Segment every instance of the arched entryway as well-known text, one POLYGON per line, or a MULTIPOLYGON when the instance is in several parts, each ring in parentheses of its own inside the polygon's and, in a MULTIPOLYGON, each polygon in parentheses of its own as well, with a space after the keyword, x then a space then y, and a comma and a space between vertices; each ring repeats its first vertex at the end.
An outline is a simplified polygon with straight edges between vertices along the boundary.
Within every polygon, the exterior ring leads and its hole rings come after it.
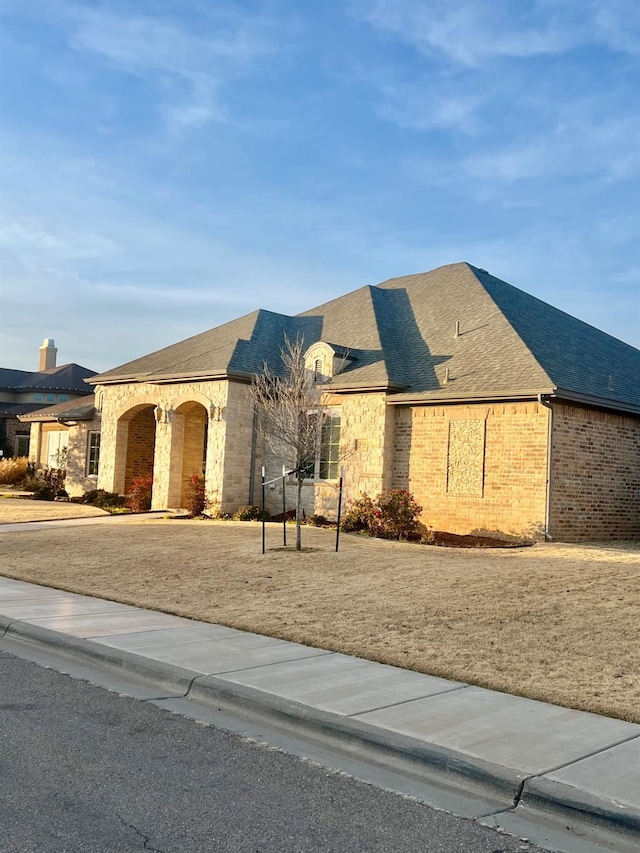
POLYGON ((171 467, 169 498, 169 506, 186 506, 189 489, 189 482, 194 474, 204 476, 206 468, 206 456, 208 425, 208 411, 202 404, 194 401, 187 401, 177 407, 172 416, 171 467))
POLYGON ((141 478, 153 478, 156 438, 156 428, 155 407, 151 405, 140 405, 129 410, 119 418, 116 445, 116 457, 119 463, 116 480, 116 490, 123 494, 130 494, 133 480, 141 478))

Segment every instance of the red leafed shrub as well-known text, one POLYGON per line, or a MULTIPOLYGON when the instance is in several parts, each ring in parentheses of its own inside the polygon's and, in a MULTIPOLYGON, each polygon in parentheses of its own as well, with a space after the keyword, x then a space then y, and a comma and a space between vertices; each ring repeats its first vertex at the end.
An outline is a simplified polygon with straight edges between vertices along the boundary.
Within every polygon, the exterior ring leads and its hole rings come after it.
POLYGON ((153 479, 149 476, 133 478, 131 484, 131 489, 127 497, 127 501, 126 505, 134 512, 145 512, 150 510, 151 506, 153 479))
POLYGON ((424 528, 418 519, 422 510, 408 490, 392 489, 385 490, 374 499, 364 493, 360 498, 350 501, 341 526, 345 532, 363 532, 378 538, 414 540, 420 539, 424 528))
POLYGON ((207 501, 205 495, 205 477, 197 473, 195 473, 190 476, 186 486, 185 507, 189 512, 191 518, 203 516, 204 511, 207 507, 207 501))

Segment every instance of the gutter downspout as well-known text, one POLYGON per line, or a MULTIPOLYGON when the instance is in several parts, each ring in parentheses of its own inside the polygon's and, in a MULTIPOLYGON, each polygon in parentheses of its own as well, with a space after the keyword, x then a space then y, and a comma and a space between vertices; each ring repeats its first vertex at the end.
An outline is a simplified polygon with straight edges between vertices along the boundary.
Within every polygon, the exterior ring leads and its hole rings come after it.
POLYGON ((538 394, 538 403, 549 410, 548 425, 547 452, 547 471, 546 494, 545 517, 545 541, 554 541, 550 530, 551 512, 552 482, 553 464, 553 433, 554 409, 550 401, 544 399, 542 394, 538 394))

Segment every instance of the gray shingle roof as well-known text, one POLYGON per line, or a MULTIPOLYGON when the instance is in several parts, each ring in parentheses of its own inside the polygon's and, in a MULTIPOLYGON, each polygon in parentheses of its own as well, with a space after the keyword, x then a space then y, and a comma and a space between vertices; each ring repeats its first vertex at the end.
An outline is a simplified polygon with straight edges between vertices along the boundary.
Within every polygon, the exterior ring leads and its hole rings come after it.
POLYGON ((96 375, 96 372, 74 363, 70 363, 44 371, 38 371, 34 372, 0 368, 0 390, 21 393, 33 390, 44 390, 77 393, 83 393, 87 391, 87 386, 84 380, 96 375))
POLYGON ((41 407, 41 403, 24 403, 4 402, 0 402, 0 417, 16 417, 31 412, 41 407))
POLYGON ((390 279, 376 286, 366 286, 293 317, 260 310, 94 377, 92 382, 163 381, 220 376, 246 376, 261 370, 265 360, 277 373, 284 339, 302 337, 306 347, 321 339, 349 352, 349 362, 331 384, 334 390, 385 388, 390 394, 390 401, 471 399, 555 393, 583 397, 587 401, 640 412, 640 351, 584 323, 467 263, 456 263, 430 272, 390 279))
POLYGON ((39 421, 56 420, 60 418, 67 420, 90 420, 94 417, 95 411, 95 398, 94 393, 65 402, 59 403, 25 413, 20 418, 21 421, 39 421))

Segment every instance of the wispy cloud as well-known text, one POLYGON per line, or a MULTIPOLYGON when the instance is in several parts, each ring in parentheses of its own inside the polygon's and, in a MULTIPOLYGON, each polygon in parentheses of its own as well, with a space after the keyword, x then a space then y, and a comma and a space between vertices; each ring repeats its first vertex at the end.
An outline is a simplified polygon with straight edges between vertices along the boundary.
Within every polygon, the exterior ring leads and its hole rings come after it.
POLYGON ((640 117, 606 118, 600 121, 583 117, 563 121, 530 140, 518 139, 505 146, 474 154, 464 159, 462 165, 464 173, 479 181, 503 181, 507 183, 536 178, 561 178, 565 180, 578 176, 588 176, 605 180, 628 180, 640 177, 640 117))
POLYGON ((551 14, 549 5, 546 1, 516 5, 508 0, 459 0, 455 3, 445 0, 379 0, 372 7, 369 3, 355 4, 354 10, 373 26, 399 36, 425 54, 444 56, 453 62, 468 66, 478 66, 491 57, 500 56, 522 58, 563 52, 581 42, 582 30, 579 19, 586 3, 572 0, 558 10, 558 3, 551 14))
POLYGON ((453 3, 448 0, 380 0, 373 3, 354 0, 352 11, 373 26, 398 36, 427 56, 439 55, 464 66, 478 66, 495 57, 524 58, 564 53, 580 45, 601 44, 634 53, 638 51, 638 8, 636 0, 539 0, 516 4, 509 0, 459 0, 453 3))
POLYGON ((141 78, 153 79, 160 90, 161 112, 168 123, 183 127, 194 127, 225 116, 225 111, 218 94, 222 82, 231 76, 243 73, 253 61, 271 52, 273 46, 266 22, 258 17, 240 13, 235 7, 222 7, 207 20, 207 34, 197 34, 181 20, 133 13, 118 13, 106 8, 83 7, 70 7, 70 16, 75 25, 70 37, 70 44, 75 50, 97 54, 115 68, 141 78), (183 90, 182 97, 175 90, 183 90))
MULTIPOLYGON (((181 14, 182 4, 166 4, 160 14, 157 5, 146 1, 100 5, 74 0, 59 0, 53 5, 38 0, 26 5, 8 1, 9 12, 16 17, 39 18, 62 31, 68 47, 76 56, 97 59, 110 71, 141 80, 153 87, 158 112, 168 125, 183 129, 200 126, 216 120, 228 120, 229 115, 222 92, 226 83, 249 72, 255 63, 275 51, 276 39, 272 20, 229 3, 205 5, 199 16, 181 14)), ((70 69, 61 62, 46 73, 62 85, 74 87, 79 68, 70 69)))

